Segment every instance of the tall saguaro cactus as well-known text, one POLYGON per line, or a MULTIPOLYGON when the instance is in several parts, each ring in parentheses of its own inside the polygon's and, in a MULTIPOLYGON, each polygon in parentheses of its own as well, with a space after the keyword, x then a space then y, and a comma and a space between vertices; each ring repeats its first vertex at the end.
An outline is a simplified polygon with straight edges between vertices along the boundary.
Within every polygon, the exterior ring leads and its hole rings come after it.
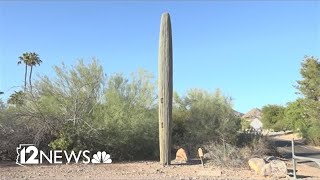
POLYGON ((159 109, 159 134, 160 156, 160 163, 163 165, 169 165, 171 160, 171 135, 172 113, 172 97, 173 85, 172 76, 173 76, 172 39, 171 25, 170 16, 168 13, 163 13, 161 19, 160 31, 159 42, 158 69, 158 87, 159 109))

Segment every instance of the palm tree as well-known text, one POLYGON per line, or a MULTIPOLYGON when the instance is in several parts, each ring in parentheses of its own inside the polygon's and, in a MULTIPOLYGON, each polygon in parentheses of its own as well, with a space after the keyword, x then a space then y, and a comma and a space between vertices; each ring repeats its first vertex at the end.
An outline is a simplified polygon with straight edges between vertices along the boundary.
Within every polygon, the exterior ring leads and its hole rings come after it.
POLYGON ((25 77, 24 86, 24 90, 26 90, 27 82, 27 67, 30 66, 29 83, 31 91, 32 91, 32 85, 31 81, 32 75, 33 66, 40 65, 42 62, 42 60, 40 59, 38 54, 34 52, 25 52, 27 53, 23 53, 22 56, 19 57, 20 61, 19 59, 18 64, 22 64, 23 62, 25 65, 25 77))
POLYGON ((30 54, 29 52, 29 57, 28 66, 30 66, 29 82, 30 88, 32 92, 32 85, 31 81, 33 66, 39 65, 43 62, 42 61, 37 53, 33 52, 31 52, 30 54))
POLYGON ((24 63, 25 65, 25 70, 24 85, 24 91, 26 90, 27 80, 27 69, 28 65, 29 53, 25 52, 27 53, 23 53, 22 56, 19 57, 18 65, 24 63))
POLYGON ((23 105, 24 99, 24 93, 21 91, 16 91, 12 94, 11 94, 7 102, 8 104, 12 104, 18 106, 19 106, 23 105))

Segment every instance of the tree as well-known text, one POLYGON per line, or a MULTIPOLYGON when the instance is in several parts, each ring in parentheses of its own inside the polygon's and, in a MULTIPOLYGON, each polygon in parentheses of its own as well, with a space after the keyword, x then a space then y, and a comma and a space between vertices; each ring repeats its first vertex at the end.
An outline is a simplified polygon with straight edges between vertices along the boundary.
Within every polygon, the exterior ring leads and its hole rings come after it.
POLYGON ((304 97, 305 98, 304 102, 305 108, 307 112, 309 120, 313 122, 314 123, 320 123, 320 63, 318 59, 314 57, 309 57, 307 55, 301 65, 301 68, 300 73, 302 77, 302 80, 297 81, 298 85, 297 88, 304 97))
POLYGON ((7 102, 9 104, 10 104, 14 105, 19 106, 23 105, 24 101, 24 96, 25 96, 23 92, 21 91, 16 91, 12 94, 11 94, 7 102))
POLYGON ((25 68, 24 83, 24 89, 26 92, 27 80, 27 70, 29 58, 29 53, 25 52, 27 53, 23 53, 22 56, 19 57, 18 65, 23 63, 25 64, 25 68))
POLYGON ((304 119, 306 120, 307 126, 303 134, 306 139, 314 144, 320 144, 320 63, 318 58, 306 56, 301 64, 301 68, 300 72, 302 79, 296 82, 299 84, 296 87, 304 97, 303 103, 304 111, 306 117, 304 119))
MULTIPOLYGON (((182 134, 185 136, 185 142, 189 148, 208 143, 212 142, 217 143, 224 143, 235 144, 236 139, 237 135, 237 131, 241 129, 240 118, 236 116, 232 108, 230 98, 221 95, 220 90, 213 93, 198 89, 193 89, 188 92, 186 96, 181 98, 175 93, 174 100, 174 124, 185 122, 185 129, 177 129, 179 130, 183 130, 182 134)), ((174 135, 177 132, 173 132, 174 135)), ((174 142, 178 142, 175 139, 174 142)))
POLYGON ((157 116, 155 87, 155 83, 151 82, 152 76, 145 71, 141 70, 128 78, 120 74, 116 74, 105 77, 101 66, 95 59, 92 63, 85 65, 82 60, 71 68, 65 66, 59 67, 55 67, 56 74, 55 78, 43 77, 34 83, 34 92, 35 96, 39 95, 36 101, 37 105, 27 109, 33 113, 24 113, 41 117, 35 121, 47 128, 46 132, 53 131, 48 128, 54 129, 53 133, 56 137, 48 146, 54 149, 75 150, 89 149, 93 152, 97 150, 102 149, 113 155, 113 159, 127 160, 138 159, 154 158, 159 155, 158 150, 157 116), (37 106, 41 113, 38 113, 37 106))
POLYGON ((127 78, 120 74, 116 74, 109 77, 106 87, 104 90, 103 101, 95 112, 94 117, 95 127, 99 127, 98 134, 94 141, 104 145, 103 149, 106 149, 118 159, 144 159, 153 157, 159 157, 158 131, 155 130, 158 128, 158 116, 157 112, 155 88, 156 86, 155 82, 152 82, 152 77, 150 73, 141 70, 137 73, 133 74, 131 78, 127 78))
POLYGON ((284 113, 285 115, 285 120, 287 123, 289 128, 295 132, 300 132, 306 128, 306 119, 305 121, 306 116, 304 108, 304 104, 303 99, 297 99, 296 101, 288 103, 284 113))
POLYGON ((312 56, 310 57, 306 56, 301 65, 301 68, 300 73, 303 79, 296 82, 300 85, 298 85, 297 88, 306 99, 309 99, 315 101, 320 101, 320 63, 318 59, 312 56))
POLYGON ((32 85, 31 81, 32 75, 33 66, 39 65, 43 62, 42 61, 39 57, 39 55, 34 52, 25 52, 27 53, 23 53, 22 56, 19 57, 20 61, 19 59, 18 64, 20 64, 24 63, 25 65, 25 69, 24 86, 24 90, 26 90, 27 82, 27 67, 30 66, 29 80, 29 84, 32 92, 32 85))
POLYGON ((39 65, 43 62, 42 61, 39 56, 39 55, 34 52, 30 52, 32 53, 29 53, 28 66, 30 66, 30 70, 29 79, 30 90, 32 91, 32 83, 31 81, 33 69, 34 66, 39 65))
POLYGON ((285 130, 289 127, 285 124, 284 115, 285 107, 277 105, 267 105, 262 108, 262 120, 264 128, 272 129, 276 131, 285 130))
POLYGON ((39 81, 35 82, 35 88, 37 91, 38 96, 36 101, 37 105, 35 108, 30 108, 35 110, 39 109, 43 112, 39 114, 49 117, 43 117, 41 118, 48 121, 45 123, 52 124, 70 124, 74 125, 70 128, 74 132, 73 137, 78 138, 76 135, 80 132, 82 126, 92 120, 93 109, 97 104, 102 92, 102 84, 104 77, 102 68, 95 59, 88 65, 84 64, 83 60, 81 60, 71 69, 67 68, 64 64, 61 66, 55 66, 54 70, 56 74, 56 79, 47 77, 46 76, 40 77, 39 81))

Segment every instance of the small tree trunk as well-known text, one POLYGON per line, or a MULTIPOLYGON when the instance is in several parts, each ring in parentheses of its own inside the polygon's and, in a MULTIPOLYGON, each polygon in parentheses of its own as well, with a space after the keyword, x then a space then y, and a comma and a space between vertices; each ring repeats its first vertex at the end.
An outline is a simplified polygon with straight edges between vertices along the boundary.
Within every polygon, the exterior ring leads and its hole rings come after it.
POLYGON ((25 72, 24 85, 24 91, 26 91, 27 81, 27 64, 25 64, 25 72))
POLYGON ((173 69, 172 64, 172 41, 170 15, 167 13, 162 14, 160 30, 159 46, 158 67, 158 71, 159 75, 158 78, 158 82, 159 114, 159 135, 160 157, 160 162, 163 166, 165 165, 169 165, 171 161, 171 135, 172 113, 172 93, 173 89, 172 74, 173 69))
POLYGON ((227 159, 227 153, 226 146, 225 139, 221 140, 223 141, 223 151, 224 149, 223 155, 223 159, 225 163, 227 159))

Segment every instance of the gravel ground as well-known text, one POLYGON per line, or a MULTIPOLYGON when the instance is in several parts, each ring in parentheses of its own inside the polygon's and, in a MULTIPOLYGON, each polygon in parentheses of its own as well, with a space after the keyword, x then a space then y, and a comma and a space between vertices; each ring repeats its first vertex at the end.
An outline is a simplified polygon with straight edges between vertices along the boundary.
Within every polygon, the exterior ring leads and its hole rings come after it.
MULTIPOLYGON (((9 163, 0 163, 0 180, 23 179, 34 179, 38 180, 59 179, 130 179, 182 179, 188 180, 193 179, 233 180, 258 179, 280 179, 273 177, 261 177, 256 175, 251 171, 247 169, 233 169, 212 167, 197 165, 172 165, 168 167, 163 167, 157 162, 146 161, 142 162, 129 162, 123 163, 101 164, 73 164, 65 165, 67 164, 59 165, 34 165, 23 167, 14 164, 13 162, 9 163)), ((303 165, 298 166, 299 177, 307 179, 320 179, 320 168, 314 168, 303 165)), ((287 177, 282 179, 288 179, 287 177)))

